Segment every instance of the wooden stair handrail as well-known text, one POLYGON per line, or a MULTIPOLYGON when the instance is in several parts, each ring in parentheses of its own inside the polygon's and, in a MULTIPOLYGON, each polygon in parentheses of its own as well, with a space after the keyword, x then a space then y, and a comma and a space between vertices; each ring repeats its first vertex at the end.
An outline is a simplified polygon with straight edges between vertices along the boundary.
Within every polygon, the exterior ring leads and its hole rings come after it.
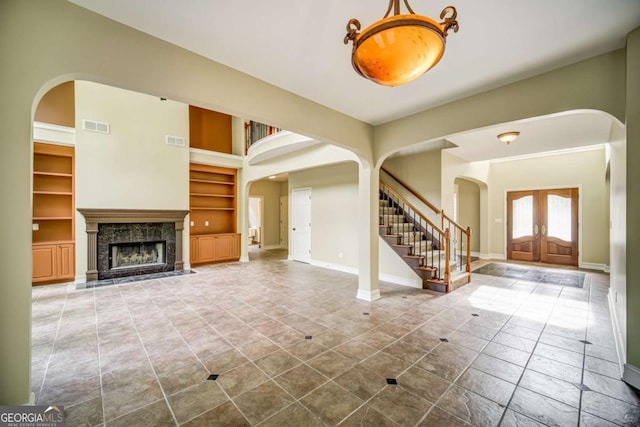
POLYGON ((401 201, 424 219, 426 223, 432 226, 434 230, 435 230, 439 233, 444 235, 444 231, 439 227, 432 222, 419 210, 413 205, 409 202, 386 183, 381 179, 380 184, 401 201))
POLYGON ((406 189, 415 197, 427 206, 434 212, 438 215, 441 213, 441 210, 435 206, 430 202, 420 195, 419 193, 406 183, 393 174, 385 168, 381 166, 381 170, 384 172, 406 189))
MULTIPOLYGON (((471 253, 470 255, 471 250, 470 246, 471 228, 469 227, 465 228, 456 222, 447 215, 445 213, 442 209, 442 228, 445 229, 444 225, 445 219, 449 222, 449 225, 454 227, 459 230, 463 234, 466 236, 466 262, 465 268, 466 272, 471 272, 471 265, 470 267, 471 260, 471 253)), ((446 229, 449 230, 449 228, 446 229)))

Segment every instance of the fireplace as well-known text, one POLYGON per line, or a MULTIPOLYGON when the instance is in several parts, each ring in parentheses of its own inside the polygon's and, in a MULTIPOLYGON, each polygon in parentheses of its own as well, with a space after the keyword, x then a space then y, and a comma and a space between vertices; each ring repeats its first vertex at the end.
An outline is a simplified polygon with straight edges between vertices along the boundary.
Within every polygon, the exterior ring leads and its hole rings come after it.
POLYGON ((87 237, 87 282, 105 279, 113 279, 131 276, 164 272, 179 271, 183 269, 182 248, 182 236, 184 218, 189 211, 86 209, 77 209, 85 216, 87 237))
POLYGON ((115 243, 109 244, 109 270, 159 266, 166 265, 166 241, 155 241, 157 242, 123 243, 115 243))

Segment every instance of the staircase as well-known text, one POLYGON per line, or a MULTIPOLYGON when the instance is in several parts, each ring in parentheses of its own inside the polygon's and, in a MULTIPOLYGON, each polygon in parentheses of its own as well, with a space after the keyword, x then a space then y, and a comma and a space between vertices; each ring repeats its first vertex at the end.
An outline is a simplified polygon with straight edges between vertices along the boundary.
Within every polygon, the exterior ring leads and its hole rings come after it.
POLYGON ((470 282, 469 242, 470 229, 465 230, 446 216, 443 212, 438 210, 437 214, 442 216, 442 227, 437 226, 410 203, 383 181, 381 181, 380 190, 379 225, 379 234, 382 238, 422 280, 423 288, 445 293, 470 282), (466 237, 466 260, 463 251, 462 244, 466 237))

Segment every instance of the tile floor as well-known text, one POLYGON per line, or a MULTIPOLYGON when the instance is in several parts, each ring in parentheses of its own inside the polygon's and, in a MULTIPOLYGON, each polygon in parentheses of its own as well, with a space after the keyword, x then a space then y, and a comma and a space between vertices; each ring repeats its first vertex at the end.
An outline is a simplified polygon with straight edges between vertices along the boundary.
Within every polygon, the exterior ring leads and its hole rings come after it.
POLYGON ((286 260, 282 251, 251 253, 252 261, 196 268, 197 274, 81 290, 71 284, 33 287, 33 338, 32 387, 39 404, 64 404, 68 425, 149 426, 155 425, 228 426, 254 425, 267 426, 467 426, 607 426, 640 424, 640 397, 620 380, 607 304, 608 276, 587 272, 583 289, 544 284, 524 280, 475 274, 471 283, 448 295, 381 283, 382 299, 372 303, 356 300, 357 277, 286 260), (397 379, 397 385, 389 385, 387 379, 397 379))

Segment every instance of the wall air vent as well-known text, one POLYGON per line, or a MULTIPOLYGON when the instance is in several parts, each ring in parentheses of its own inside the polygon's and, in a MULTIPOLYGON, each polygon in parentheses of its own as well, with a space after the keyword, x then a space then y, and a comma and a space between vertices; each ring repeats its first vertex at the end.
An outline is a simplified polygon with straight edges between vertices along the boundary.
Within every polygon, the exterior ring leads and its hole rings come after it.
POLYGON ((107 134, 110 133, 110 126, 108 123, 104 123, 88 120, 83 120, 83 127, 82 125, 83 130, 107 134))
POLYGON ((181 137, 166 135, 166 144, 170 145, 179 146, 185 146, 185 138, 181 137))

